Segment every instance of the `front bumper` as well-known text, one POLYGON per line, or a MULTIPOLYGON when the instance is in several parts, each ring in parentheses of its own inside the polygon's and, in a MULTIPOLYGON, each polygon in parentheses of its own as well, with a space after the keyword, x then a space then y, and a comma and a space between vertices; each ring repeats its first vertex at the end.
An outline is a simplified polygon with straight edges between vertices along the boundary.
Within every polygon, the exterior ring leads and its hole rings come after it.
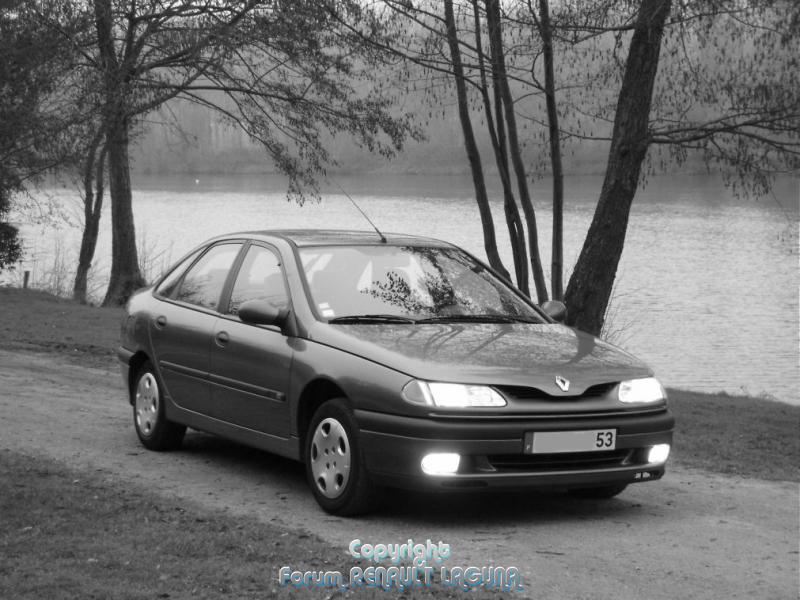
POLYGON ((656 444, 672 443, 674 419, 666 408, 653 412, 607 416, 581 416, 538 419, 532 418, 490 419, 415 418, 361 410, 356 410, 355 415, 360 427, 360 441, 367 468, 374 480, 382 484, 410 488, 459 489, 502 487, 574 488, 629 483, 658 479, 664 474, 664 463, 647 463, 647 449, 656 444), (617 429, 616 450, 562 454, 524 454, 525 434, 531 432, 613 429, 617 429), (429 476, 421 472, 422 457, 431 452, 452 452, 462 456, 457 474, 429 476))

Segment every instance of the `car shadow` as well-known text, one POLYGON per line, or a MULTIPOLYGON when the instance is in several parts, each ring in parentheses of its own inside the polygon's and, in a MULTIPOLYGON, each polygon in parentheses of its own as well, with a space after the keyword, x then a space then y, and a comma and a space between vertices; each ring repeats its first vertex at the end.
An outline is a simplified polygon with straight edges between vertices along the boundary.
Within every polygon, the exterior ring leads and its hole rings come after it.
POLYGON ((631 509, 641 507, 641 503, 625 500, 624 491, 622 497, 606 500, 577 499, 564 492, 539 490, 504 490, 465 492, 412 492, 394 493, 388 489, 380 512, 423 524, 436 525, 444 522, 455 527, 462 525, 473 531, 477 521, 494 526, 506 524, 512 526, 521 522, 552 521, 560 520, 573 521, 603 519, 616 515, 631 516, 631 509))
MULTIPOLYGON (((380 491, 374 512, 359 518, 365 521, 391 519, 432 526, 446 524, 457 528, 463 526, 474 531, 476 521, 491 525, 518 525, 521 521, 534 522, 573 521, 607 519, 616 515, 629 520, 644 508, 638 497, 630 497, 630 488, 618 497, 607 500, 580 499, 558 491, 521 490, 461 491, 450 492, 399 490, 388 488, 380 491)), ((209 461, 227 471, 234 471, 251 479, 256 483, 268 479, 273 487, 306 495, 313 502, 302 463, 205 433, 190 431, 186 436, 181 453, 209 461)))

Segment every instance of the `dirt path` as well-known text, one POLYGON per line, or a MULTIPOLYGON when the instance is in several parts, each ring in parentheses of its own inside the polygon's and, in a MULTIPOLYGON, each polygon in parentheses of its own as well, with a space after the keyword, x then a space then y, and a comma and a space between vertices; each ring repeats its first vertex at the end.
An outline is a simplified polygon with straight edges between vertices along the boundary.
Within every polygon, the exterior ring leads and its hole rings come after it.
MULTIPOLYGON (((729 477, 671 466, 664 481, 633 486, 619 498, 605 503, 580 502, 556 495, 516 494, 464 497, 394 494, 380 514, 352 521, 322 514, 308 491, 299 464, 197 433, 189 433, 183 451, 161 454, 146 451, 138 444, 118 373, 113 369, 84 368, 59 356, 0 350, 0 448, 54 457, 76 467, 102 471, 105 475, 204 506, 282 524, 295 531, 311 531, 344 552, 356 536, 369 543, 440 540, 452 545, 451 566, 515 565, 523 570, 528 598, 634 598, 796 598, 798 594, 798 484, 729 477)), ((322 569, 325 565, 293 564, 289 556, 286 563, 295 568, 322 569)))

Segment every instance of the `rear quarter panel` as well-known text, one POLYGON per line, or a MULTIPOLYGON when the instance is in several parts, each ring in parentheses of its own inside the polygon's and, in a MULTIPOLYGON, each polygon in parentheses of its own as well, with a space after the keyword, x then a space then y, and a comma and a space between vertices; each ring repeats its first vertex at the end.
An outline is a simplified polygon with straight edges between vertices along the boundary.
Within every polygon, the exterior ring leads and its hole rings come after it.
POLYGON ((149 322, 152 311, 152 304, 157 301, 152 297, 152 288, 148 288, 138 292, 129 299, 121 325, 121 347, 131 352, 143 351, 149 355, 149 322))

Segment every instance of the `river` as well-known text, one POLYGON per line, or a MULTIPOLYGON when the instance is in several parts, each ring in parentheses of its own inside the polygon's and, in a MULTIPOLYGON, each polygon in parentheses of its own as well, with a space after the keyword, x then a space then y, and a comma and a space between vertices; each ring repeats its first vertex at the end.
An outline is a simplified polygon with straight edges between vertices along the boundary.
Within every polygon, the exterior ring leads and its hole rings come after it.
MULTIPOLYGON (((760 395, 800 405, 798 353, 798 213, 800 179, 781 179, 773 194, 761 199, 736 198, 717 177, 702 175, 653 176, 634 201, 623 258, 619 268, 608 327, 608 338, 648 362, 667 386, 702 391, 760 395)), ((291 203, 286 200, 283 180, 270 175, 134 177, 134 211, 146 274, 152 277, 191 248, 211 236, 232 231, 277 228, 332 228, 369 229, 369 225, 335 184, 323 190, 321 202, 291 203)), ((451 241, 484 258, 481 226, 469 176, 364 175, 336 177, 337 181, 382 230, 432 236, 451 241)), ((31 270, 33 281, 45 286, 58 273, 60 285, 68 284, 75 265, 81 230, 63 223, 64 218, 79 224, 82 209, 74 189, 54 186, 40 192, 15 219, 21 221, 28 256, 23 268, 31 270), (34 216, 56 214, 37 225, 34 216)), ((567 177, 564 224, 565 281, 579 253, 602 182, 599 176, 567 177)), ((540 231, 542 256, 549 274, 551 212, 548 179, 535 183, 533 191, 540 231)), ((110 235, 102 234, 99 243, 92 284, 99 295, 110 261, 110 235)), ((504 234, 503 212, 499 197, 492 204, 504 259, 510 267, 510 250, 504 234)))

